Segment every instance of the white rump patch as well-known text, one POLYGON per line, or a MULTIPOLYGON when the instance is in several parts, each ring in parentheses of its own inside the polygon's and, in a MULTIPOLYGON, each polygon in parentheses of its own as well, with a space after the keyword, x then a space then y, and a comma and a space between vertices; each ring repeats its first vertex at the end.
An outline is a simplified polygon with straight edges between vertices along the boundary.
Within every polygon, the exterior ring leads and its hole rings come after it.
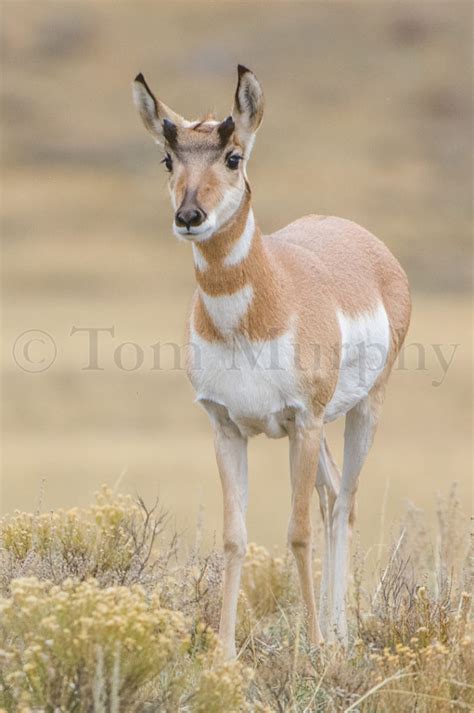
POLYGON ((338 319, 341 335, 341 353, 338 379, 335 391, 326 409, 325 416, 325 421, 331 421, 344 415, 360 401, 366 397, 386 365, 390 344, 390 330, 388 317, 384 307, 381 302, 373 311, 362 314, 356 317, 350 317, 339 310, 338 319))
POLYGON ((228 336, 233 333, 246 313, 253 298, 253 287, 247 284, 243 288, 230 295, 216 296, 210 296, 200 288, 200 294, 206 309, 219 332, 224 336, 228 336))
POLYGON ((233 266, 243 261, 248 256, 255 230, 255 224, 254 215, 252 210, 250 207, 248 214, 244 230, 239 238, 223 261, 224 266, 233 266))

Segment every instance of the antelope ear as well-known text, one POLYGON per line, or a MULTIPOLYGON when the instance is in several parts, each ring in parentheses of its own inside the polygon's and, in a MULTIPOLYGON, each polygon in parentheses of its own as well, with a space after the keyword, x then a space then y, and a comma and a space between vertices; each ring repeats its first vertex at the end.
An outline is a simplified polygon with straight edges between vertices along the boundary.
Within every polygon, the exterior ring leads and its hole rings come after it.
POLYGON ((140 73, 136 77, 132 85, 134 103, 141 117, 146 128, 158 144, 164 145, 165 141, 163 122, 167 121, 176 126, 183 125, 184 119, 172 110, 163 102, 155 97, 145 80, 144 76, 140 73))
POLYGON ((264 97, 262 88, 256 77, 251 70, 242 65, 238 65, 238 82, 235 94, 234 105, 232 114, 235 124, 235 128, 237 135, 243 144, 246 158, 250 155, 253 145, 255 139, 255 135, 262 121, 264 106, 264 97))

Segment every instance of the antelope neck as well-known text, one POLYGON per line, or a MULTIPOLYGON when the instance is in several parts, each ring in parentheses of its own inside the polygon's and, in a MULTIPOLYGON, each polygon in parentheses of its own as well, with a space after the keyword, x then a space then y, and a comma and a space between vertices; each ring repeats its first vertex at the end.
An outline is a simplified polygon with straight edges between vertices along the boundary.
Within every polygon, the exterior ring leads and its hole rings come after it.
POLYGON ((207 241, 193 245, 195 268, 197 282, 203 291, 213 296, 222 295, 230 295, 249 281, 252 265, 258 249, 261 245, 261 235, 255 224, 249 195, 246 194, 239 209, 226 226, 217 232, 207 241))
POLYGON ((214 340, 227 339, 237 333, 244 334, 253 340, 264 340, 282 333, 288 328, 288 306, 285 302, 275 265, 265 246, 259 229, 255 224, 249 194, 246 194, 238 211, 225 228, 215 234, 207 241, 193 245, 196 278, 199 288, 199 297, 195 319, 195 326, 202 336, 214 340))

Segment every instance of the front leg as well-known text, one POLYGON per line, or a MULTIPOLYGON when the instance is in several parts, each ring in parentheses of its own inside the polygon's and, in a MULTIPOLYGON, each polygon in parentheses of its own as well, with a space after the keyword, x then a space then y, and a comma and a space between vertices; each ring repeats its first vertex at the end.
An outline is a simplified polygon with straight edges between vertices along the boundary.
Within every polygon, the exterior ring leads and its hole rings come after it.
POLYGON ((313 421, 310 427, 297 425, 290 437, 290 460, 292 495, 292 507, 288 535, 289 543, 296 560, 302 594, 308 619, 308 631, 310 643, 315 646, 323 642, 317 616, 312 565, 312 535, 311 512, 311 498, 314 488, 319 456, 319 451, 322 426, 322 419, 317 418, 313 421))
POLYGON ((222 485, 224 516, 223 538, 224 542, 224 575, 223 596, 219 634, 225 659, 233 658, 236 654, 235 641, 235 634, 238 598, 242 565, 246 553, 247 539, 245 520, 247 504, 247 439, 242 437, 237 428, 232 424, 223 425, 215 422, 214 427, 216 457, 222 485))

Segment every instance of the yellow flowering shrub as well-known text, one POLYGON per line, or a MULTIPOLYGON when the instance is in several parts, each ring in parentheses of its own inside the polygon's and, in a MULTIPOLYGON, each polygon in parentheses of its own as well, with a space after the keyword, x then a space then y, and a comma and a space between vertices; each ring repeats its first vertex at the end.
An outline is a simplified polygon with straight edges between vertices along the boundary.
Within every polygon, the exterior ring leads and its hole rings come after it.
POLYGON ((236 713, 243 710, 246 706, 246 692, 247 684, 245 680, 251 678, 251 673, 249 669, 243 671, 240 667, 231 662, 203 669, 197 691, 193 699, 193 710, 197 713, 236 713))
POLYGON ((275 612, 282 603, 287 603, 294 598, 294 588, 292 584, 291 568, 287 559, 273 555, 264 547, 250 544, 247 551, 247 555, 243 565, 241 590, 245 596, 245 602, 252 607, 253 612, 259 617, 275 612))
POLYGON ((470 637, 455 640, 448 646, 436 640, 425 644, 426 636, 425 627, 419 627, 418 636, 412 637, 408 644, 399 643, 392 648, 386 647, 381 652, 371 654, 367 667, 368 677, 373 687, 381 686, 378 696, 387 707, 394 707, 402 695, 411 695, 411 702, 418 700, 417 709, 429 711, 444 711, 450 707, 462 709, 467 706, 463 702, 465 692, 463 683, 457 680, 457 674, 462 679, 469 677, 473 661, 470 637))
POLYGON ((178 612, 162 609, 156 594, 148 596, 140 586, 100 588, 94 580, 78 583, 67 579, 60 587, 30 578, 12 581, 10 598, 1 600, 2 666, 5 699, 38 707, 54 704, 61 710, 72 711, 84 701, 93 699, 94 688, 101 684, 95 680, 100 659, 105 680, 111 679, 114 666, 118 666, 118 692, 124 701, 149 680, 157 676, 178 657, 184 655, 189 647, 190 641, 183 616, 178 612))
POLYGON ((67 576, 83 579, 92 577, 105 580, 106 584, 122 584, 135 582, 148 563, 162 519, 152 511, 148 511, 129 496, 114 495, 109 488, 103 487, 93 504, 87 508, 75 508, 40 514, 16 513, 0 520, 0 537, 4 555, 9 560, 4 566, 16 570, 16 575, 36 574, 39 569, 41 576, 59 582, 67 576))
POLYGON ((237 635, 238 661, 223 663, 216 632, 219 623, 223 562, 220 552, 179 554, 177 537, 156 547, 163 518, 142 504, 104 488, 90 507, 39 515, 17 513, 0 521, 0 687, 0 713, 248 713, 269 713, 280 710, 375 713, 401 713, 412 709, 422 713, 474 710, 474 690, 470 681, 474 667, 470 616, 471 596, 466 592, 469 570, 466 565, 467 541, 460 511, 452 496, 439 516, 438 550, 434 558, 421 522, 410 512, 402 533, 388 552, 380 578, 373 581, 357 568, 348 595, 350 644, 347 650, 331 645, 315 650, 308 644, 294 563, 290 555, 278 556, 251 543, 243 566, 237 635))
POLYGON ((12 581, 11 596, 0 601, 1 619, 1 676, 0 702, 13 712, 20 707, 69 712, 92 710, 88 705, 92 701, 108 710, 114 699, 120 702, 120 710, 140 710, 139 705, 150 687, 160 685, 162 689, 154 696, 166 700, 178 699, 191 687, 187 694, 196 701, 197 710, 216 710, 237 711, 243 703, 245 691, 241 668, 236 662, 215 670, 211 668, 218 640, 204 625, 191 630, 182 613, 162 608, 157 593, 147 594, 141 586, 100 588, 95 580, 84 582, 65 581, 60 587, 31 577, 12 581), (212 701, 211 708, 205 709, 206 696, 212 701))

